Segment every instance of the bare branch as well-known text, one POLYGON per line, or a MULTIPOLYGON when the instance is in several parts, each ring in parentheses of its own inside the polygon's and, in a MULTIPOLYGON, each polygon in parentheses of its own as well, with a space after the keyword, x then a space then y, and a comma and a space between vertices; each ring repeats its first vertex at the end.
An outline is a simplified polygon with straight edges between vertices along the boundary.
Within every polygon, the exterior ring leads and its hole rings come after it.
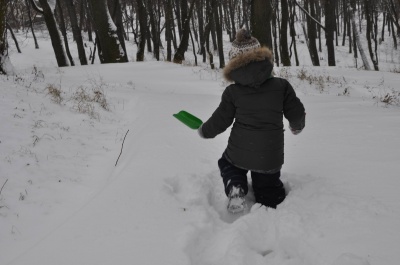
POLYGON ((43 14, 43 9, 38 6, 34 0, 30 0, 30 1, 32 5, 33 9, 41 14, 43 14))
POLYGON ((115 164, 116 167, 117 165, 117 164, 122 153, 123 148, 125 140, 126 137, 129 131, 129 129, 128 129, 123 140, 120 153, 115 164))
POLYGON ((3 184, 1 189, 0 190, 0 195, 2 191, 8 180, 9 179, 7 179, 4 184, 3 184))
POLYGON ((298 4, 296 0, 294 0, 294 2, 306 15, 310 18, 318 25, 324 30, 326 30, 324 26, 317 20, 309 14, 307 10, 306 10, 299 4, 298 4))

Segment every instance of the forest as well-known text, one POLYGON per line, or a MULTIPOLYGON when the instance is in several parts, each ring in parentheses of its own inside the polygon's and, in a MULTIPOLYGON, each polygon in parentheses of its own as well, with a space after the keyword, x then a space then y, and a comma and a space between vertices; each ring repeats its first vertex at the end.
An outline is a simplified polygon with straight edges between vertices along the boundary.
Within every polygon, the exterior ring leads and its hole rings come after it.
POLYGON ((335 53, 338 46, 348 47, 348 52, 352 57, 361 59, 362 64, 357 67, 369 70, 380 70, 377 48, 383 42, 391 42, 393 49, 397 50, 400 31, 400 0, 306 0, 302 1, 288 0, 103 0, 0 0, 0 72, 7 75, 8 49, 9 45, 16 45, 19 52, 18 42, 13 32, 31 32, 35 41, 36 49, 40 48, 35 36, 35 31, 42 27, 48 30, 58 67, 91 64, 97 56, 101 63, 116 63, 128 61, 126 43, 130 42, 137 46, 136 61, 144 61, 146 52, 152 54, 155 59, 180 63, 185 60, 185 54, 190 46, 197 63, 197 57, 212 68, 216 67, 214 61, 219 60, 218 65, 220 69, 225 66, 224 49, 224 38, 235 39, 237 29, 245 27, 264 45, 273 50, 276 66, 301 65, 296 46, 299 41, 299 34, 304 35, 310 58, 313 66, 320 66, 319 53, 326 49, 328 66, 336 66, 335 53), (71 35, 79 53, 79 62, 74 61, 68 42, 68 35, 71 35), (9 42, 8 33, 12 36, 14 43, 9 42), (366 38, 366 42, 360 41, 361 37, 366 38))

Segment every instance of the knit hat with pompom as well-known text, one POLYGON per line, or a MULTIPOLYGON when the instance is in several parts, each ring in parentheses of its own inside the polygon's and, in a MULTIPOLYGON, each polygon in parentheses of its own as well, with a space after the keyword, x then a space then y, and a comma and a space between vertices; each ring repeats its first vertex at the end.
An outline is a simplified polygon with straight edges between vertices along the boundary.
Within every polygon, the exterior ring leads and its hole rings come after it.
POLYGON ((236 39, 232 42, 232 46, 230 51, 229 52, 229 59, 231 60, 240 55, 253 50, 260 47, 260 45, 259 41, 255 38, 251 36, 250 32, 245 29, 241 29, 237 32, 236 37, 236 39))

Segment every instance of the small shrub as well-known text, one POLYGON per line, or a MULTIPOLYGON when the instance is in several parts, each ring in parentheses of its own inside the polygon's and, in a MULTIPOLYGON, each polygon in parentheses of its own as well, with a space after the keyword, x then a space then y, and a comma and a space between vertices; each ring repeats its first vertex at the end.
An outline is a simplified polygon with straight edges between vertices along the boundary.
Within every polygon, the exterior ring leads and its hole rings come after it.
POLYGON ((60 105, 63 99, 61 95, 62 93, 61 89, 56 87, 55 85, 51 84, 50 84, 46 87, 47 93, 47 94, 51 96, 51 100, 56 103, 60 105))
POLYGON ((385 93, 384 95, 380 97, 380 100, 381 102, 386 104, 387 105, 394 105, 399 106, 400 104, 400 92, 393 89, 391 90, 393 91, 385 93))
POLYGON ((302 69, 298 70, 297 74, 297 78, 298 78, 303 81, 307 81, 310 85, 315 85, 318 90, 322 93, 323 92, 325 87, 325 82, 330 79, 321 75, 320 76, 316 75, 309 74, 303 67, 302 69))
POLYGON ((350 95, 350 91, 349 87, 345 87, 343 91, 344 92, 339 93, 338 96, 349 96, 350 95))
POLYGON ((100 114, 96 113, 95 108, 92 102, 92 99, 90 95, 85 88, 81 87, 79 87, 72 97, 72 100, 74 100, 74 104, 73 109, 80 113, 87 114, 92 118, 98 119, 100 114))
POLYGON ((98 90, 94 90, 93 92, 94 94, 93 101, 97 103, 105 110, 109 111, 109 106, 105 97, 104 93, 98 90))
POLYGON ((44 75, 42 71, 40 70, 38 70, 38 69, 34 64, 32 72, 33 77, 33 81, 39 81, 44 80, 44 75))
POLYGON ((97 119, 97 121, 100 117, 99 112, 98 114, 95 110, 95 106, 92 103, 84 101, 80 101, 75 104, 73 108, 74 109, 78 112, 84 114, 88 114, 90 118, 97 119))
POLYGON ((314 85, 316 89, 320 92, 324 92, 327 85, 332 84, 341 84, 340 80, 337 78, 330 76, 326 74, 322 74, 316 75, 310 74, 303 68, 297 71, 297 78, 298 78, 303 81, 307 81, 310 85, 314 85))
POLYGON ((73 94, 72 99, 75 103, 73 108, 80 113, 84 113, 88 114, 92 118, 99 119, 99 115, 96 110, 94 103, 98 103, 102 109, 109 111, 109 106, 107 101, 103 92, 96 88, 89 89, 84 87, 79 87, 75 93, 73 94))
POLYGON ((308 75, 307 71, 303 68, 299 70, 298 70, 297 74, 297 78, 298 78, 303 81, 303 80, 307 79, 308 75))

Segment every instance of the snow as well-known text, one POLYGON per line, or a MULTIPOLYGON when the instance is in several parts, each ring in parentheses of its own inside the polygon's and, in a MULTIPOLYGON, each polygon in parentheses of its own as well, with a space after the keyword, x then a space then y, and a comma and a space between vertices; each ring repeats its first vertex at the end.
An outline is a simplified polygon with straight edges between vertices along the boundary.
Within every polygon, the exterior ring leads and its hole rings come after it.
MULTIPOLYGON (((226 210, 226 199, 216 163, 226 146, 230 130, 211 140, 203 140, 171 115, 183 109, 205 120, 212 114, 226 85, 219 71, 210 70, 207 66, 192 67, 153 61, 147 53, 147 62, 81 66, 57 68, 47 36, 39 34, 41 49, 35 51, 32 39, 19 35, 24 53, 18 54, 12 50, 10 57, 18 76, 0 76, 1 89, 0 102, 0 220, 0 265, 94 264, 210 264, 351 265, 398 264, 398 247, 400 243, 400 202, 399 197, 400 119, 398 106, 385 104, 379 100, 386 95, 398 93, 398 74, 386 71, 361 71, 351 67, 352 58, 344 52, 338 55, 339 66, 318 68, 307 66, 275 69, 275 74, 289 79, 307 109, 306 129, 296 137, 287 130, 285 134, 285 163, 281 176, 289 195, 277 209, 267 209, 255 203, 250 191, 247 197, 248 207, 244 214, 231 215, 226 210), (79 89, 91 96, 96 90, 106 97, 109 112, 95 102, 73 100, 74 95, 79 89), (61 103, 57 104, 48 92, 48 86, 61 90, 61 103)), ((393 69, 396 65, 387 60, 382 62, 382 68, 393 69)), ((130 56, 136 54, 128 47, 130 56)), ((300 56, 308 57, 306 50, 300 56)))
POLYGON ((56 7, 56 2, 58 1, 54 0, 47 0, 50 7, 53 12, 55 11, 56 7))

